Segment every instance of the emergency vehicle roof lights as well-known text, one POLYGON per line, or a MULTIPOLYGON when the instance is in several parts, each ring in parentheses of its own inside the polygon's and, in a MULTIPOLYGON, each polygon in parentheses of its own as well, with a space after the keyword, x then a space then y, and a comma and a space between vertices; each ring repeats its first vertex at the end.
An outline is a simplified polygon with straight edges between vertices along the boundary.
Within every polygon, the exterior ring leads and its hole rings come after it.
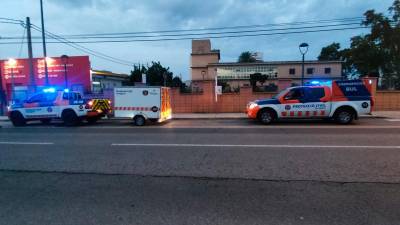
POLYGON ((55 88, 47 88, 42 90, 44 91, 42 92, 49 93, 54 93, 55 92, 55 88))
POLYGON ((332 84, 332 82, 330 81, 321 81, 315 80, 310 82, 309 82, 305 85, 308 86, 324 86, 324 85, 328 86, 332 84))
POLYGON ((65 94, 66 93, 69 93, 69 89, 65 88, 67 89, 64 89, 65 94))
POLYGON ((316 85, 320 84, 320 82, 318 81, 312 81, 311 84, 316 85))

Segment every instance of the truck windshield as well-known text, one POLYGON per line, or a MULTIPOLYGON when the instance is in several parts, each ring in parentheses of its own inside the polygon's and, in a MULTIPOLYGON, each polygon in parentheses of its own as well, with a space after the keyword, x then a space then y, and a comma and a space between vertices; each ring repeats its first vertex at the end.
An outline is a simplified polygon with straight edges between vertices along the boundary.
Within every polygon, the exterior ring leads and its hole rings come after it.
POLYGON ((278 99, 286 93, 287 93, 287 89, 283 90, 277 94, 271 97, 271 98, 276 99, 278 99))

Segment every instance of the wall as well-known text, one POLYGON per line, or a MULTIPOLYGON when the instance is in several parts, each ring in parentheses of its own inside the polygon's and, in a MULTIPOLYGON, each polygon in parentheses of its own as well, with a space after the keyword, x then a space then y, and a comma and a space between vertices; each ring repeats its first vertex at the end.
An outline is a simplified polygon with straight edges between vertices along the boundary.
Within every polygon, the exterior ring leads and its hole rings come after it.
POLYGON ((388 110, 400 110, 400 91, 377 91, 375 97, 375 106, 374 110, 378 111, 381 110, 383 111, 388 110))
MULTIPOLYGON (((171 92, 172 109, 174 113, 233 113, 244 112, 248 102, 258 99, 270 98, 277 93, 256 93, 252 91, 251 87, 243 87, 240 89, 240 93, 225 93, 221 95, 218 95, 218 103, 215 102, 214 87, 214 81, 205 81, 202 85, 204 92, 200 94, 181 94, 179 89, 173 88, 171 92)), ((374 87, 372 92, 375 92, 375 104, 374 111, 391 110, 400 110, 400 91, 376 91, 374 87)), ((373 81, 375 85, 377 83, 373 81)))
POLYGON ((174 88, 171 90, 171 94, 172 108, 174 113, 211 113, 215 112, 219 113, 238 112, 244 112, 247 104, 250 101, 262 98, 267 98, 271 97, 276 93, 253 93, 251 87, 242 87, 239 93, 225 93, 221 95, 218 95, 218 102, 215 102, 214 87, 214 81, 205 81, 202 85, 203 89, 203 93, 199 94, 182 94, 179 89, 174 88))

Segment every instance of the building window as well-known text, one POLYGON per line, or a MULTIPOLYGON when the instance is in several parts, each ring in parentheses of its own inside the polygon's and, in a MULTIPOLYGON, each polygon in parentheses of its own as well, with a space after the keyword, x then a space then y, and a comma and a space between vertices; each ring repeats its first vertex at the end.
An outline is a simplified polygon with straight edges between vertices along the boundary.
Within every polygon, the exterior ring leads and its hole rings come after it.
POLYGON ((314 68, 307 68, 307 74, 309 75, 314 74, 314 68))
POLYGON ((295 75, 296 71, 295 72, 295 68, 290 68, 289 71, 290 76, 291 75, 295 75))
POLYGON ((325 68, 325 74, 331 74, 331 69, 332 68, 329 67, 325 68))

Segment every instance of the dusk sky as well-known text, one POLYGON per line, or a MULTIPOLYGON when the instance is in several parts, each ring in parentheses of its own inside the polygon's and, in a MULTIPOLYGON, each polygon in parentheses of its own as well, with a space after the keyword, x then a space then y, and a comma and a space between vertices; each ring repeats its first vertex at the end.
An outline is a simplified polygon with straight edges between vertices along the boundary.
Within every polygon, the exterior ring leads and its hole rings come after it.
MULTIPOLYGON (((151 0, 147 1, 117 0, 44 0, 45 24, 47 30, 60 35, 97 33, 128 32, 187 29, 295 22, 304 21, 356 17, 362 16, 367 9, 374 9, 379 12, 387 13, 387 8, 392 4, 393 0, 307 0, 300 1, 290 0, 267 0, 263 1, 249 0, 205 0, 199 1, 177 0, 151 0)), ((342 47, 347 47, 352 36, 364 33, 368 31, 367 29, 301 34, 216 39, 211 41, 213 48, 221 50, 221 62, 236 61, 239 54, 243 51, 254 51, 263 52, 265 61, 280 60, 299 60, 301 56, 298 50, 299 43, 304 42, 309 43, 310 49, 306 59, 316 59, 322 47, 335 41, 341 43, 342 47)), ((176 75, 182 74, 184 80, 189 78, 191 40, 181 40, 179 41, 146 42, 81 44, 86 47, 120 59, 136 63, 147 63, 153 61, 159 61, 165 66, 169 66, 172 72, 176 75)), ((40 13, 39 0, 1 0, 0 17, 24 20, 27 16, 31 17, 32 23, 40 26, 40 13)), ((132 67, 117 64, 94 56, 90 56, 92 68, 128 74, 132 67)), ((27 57, 27 48, 25 43, 20 54, 20 45, 0 45, 0 59, 27 57)), ((63 44, 48 44, 48 56, 73 55, 88 55, 63 44)), ((0 24, 0 37, 22 37, 23 29, 20 25, 6 24, 0 24)), ((41 44, 34 44, 34 57, 41 57, 43 53, 41 44)), ((32 36, 40 36, 39 32, 33 30, 32 36)), ((0 39, 0 43, 6 41, 0 39)))

